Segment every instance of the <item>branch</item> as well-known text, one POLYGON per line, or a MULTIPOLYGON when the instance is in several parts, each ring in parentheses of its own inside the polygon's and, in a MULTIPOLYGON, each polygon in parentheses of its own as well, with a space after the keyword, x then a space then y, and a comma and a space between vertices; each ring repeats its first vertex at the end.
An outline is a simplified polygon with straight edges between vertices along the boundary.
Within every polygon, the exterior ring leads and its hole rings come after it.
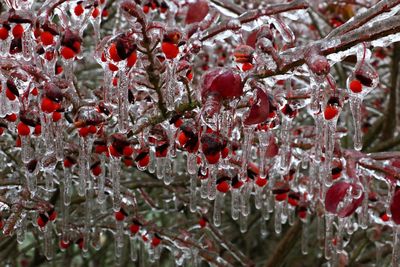
POLYGON ((326 39, 331 39, 332 37, 339 36, 363 25, 368 22, 375 17, 385 12, 387 12, 393 7, 399 4, 400 0, 386 0, 382 1, 379 1, 377 4, 370 8, 365 12, 359 14, 350 19, 345 23, 330 32, 326 37, 326 39))
POLYGON ((395 16, 363 26, 357 29, 347 33, 341 36, 326 40, 326 39, 315 41, 305 46, 294 48, 286 51, 280 54, 282 62, 278 69, 270 69, 262 70, 257 74, 255 74, 255 78, 264 78, 277 75, 284 74, 294 68, 302 65, 306 63, 304 58, 307 51, 314 46, 320 47, 321 54, 327 56, 327 55, 347 50, 356 45, 365 42, 373 41, 385 36, 398 33, 400 32, 400 16, 395 16))
MULTIPOLYGON (((280 4, 270 5, 266 6, 263 10, 251 10, 247 12, 242 14, 241 16, 236 19, 242 24, 247 23, 255 20, 263 16, 269 16, 289 11, 308 8, 308 4, 303 0, 296 0, 286 4, 280 4)), ((211 27, 200 40, 202 42, 220 33, 231 29, 229 26, 231 20, 225 20, 217 26, 211 27)))

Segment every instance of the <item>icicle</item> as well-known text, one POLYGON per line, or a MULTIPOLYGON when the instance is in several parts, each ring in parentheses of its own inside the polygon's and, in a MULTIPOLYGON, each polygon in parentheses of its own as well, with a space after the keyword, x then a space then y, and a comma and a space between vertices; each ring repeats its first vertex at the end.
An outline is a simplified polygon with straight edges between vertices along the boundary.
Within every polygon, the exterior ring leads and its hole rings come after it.
POLYGON ((208 197, 208 179, 201 179, 200 194, 201 198, 204 199, 208 197))
POLYGON ((354 126, 354 135, 353 139, 354 145, 354 149, 360 151, 362 148, 361 124, 361 109, 362 99, 361 99, 357 97, 351 97, 349 101, 350 103, 350 108, 352 113, 354 126))
POLYGON ((294 225, 294 224, 296 220, 296 215, 295 210, 292 206, 288 205, 287 204, 288 208, 288 213, 289 225, 292 225, 290 226, 294 225))
POLYGON ((187 172, 190 174, 197 174, 197 155, 193 153, 188 153, 187 156, 187 172))
POLYGON ((136 262, 138 257, 137 250, 136 239, 135 237, 131 237, 130 240, 130 259, 135 262, 135 260, 136 262))
POLYGON ((31 147, 30 137, 29 135, 27 136, 20 136, 21 140, 21 158, 22 162, 27 163, 31 161, 33 155, 31 147))
POLYGON ((162 179, 164 178, 165 170, 165 158, 163 157, 156 157, 157 164, 156 168, 157 176, 158 179, 162 179))
POLYGON ((79 173, 78 191, 78 195, 82 197, 85 195, 86 185, 86 178, 87 180, 89 166, 88 165, 89 163, 87 159, 88 158, 87 145, 85 138, 80 137, 80 148, 78 161, 79 173))
MULTIPOLYGON (((67 193, 67 191, 65 187, 66 185, 63 183, 61 183, 61 189, 60 187, 61 195, 61 209, 62 215, 61 232, 63 233, 63 237, 66 237, 66 234, 68 230, 69 212, 69 207, 70 197, 66 202, 66 198, 68 198, 67 193)), ((67 239, 68 240, 63 240, 65 241, 69 240, 67 239)))
POLYGON ((214 201, 213 218, 214 225, 218 227, 221 225, 221 210, 223 207, 224 193, 217 191, 216 197, 214 201))
POLYGON ((196 201, 197 203, 196 198, 197 180, 197 175, 196 173, 190 175, 190 210, 191 212, 195 212, 197 210, 196 201))
POLYGON ((242 187, 242 191, 240 197, 240 205, 241 214, 245 216, 247 216, 249 215, 251 210, 250 203, 250 196, 252 189, 252 183, 245 183, 242 187))
POLYGON ((216 188, 217 174, 218 170, 215 163, 212 165, 208 165, 209 167, 209 174, 210 174, 208 179, 208 199, 210 200, 214 200, 216 196, 216 188))
POLYGON ((264 191, 264 186, 260 186, 256 185, 254 186, 255 188, 255 205, 256 209, 261 209, 263 200, 262 199, 264 191))
POLYGON ((167 185, 171 184, 173 181, 174 175, 172 171, 172 166, 174 159, 167 157, 164 162, 165 162, 165 168, 164 173, 165 171, 164 179, 164 183, 167 185))
POLYGON ((266 238, 268 235, 267 225, 266 221, 262 218, 260 220, 260 233, 262 238, 266 238))
POLYGON ((121 133, 125 133, 128 129, 129 123, 129 117, 128 113, 129 109, 128 96, 128 84, 129 86, 128 74, 126 70, 125 71, 126 66, 122 67, 121 66, 121 70, 119 73, 118 99, 118 128, 121 133))
POLYGON ((49 260, 53 259, 54 254, 54 250, 52 232, 52 223, 48 223, 45 227, 44 232, 44 254, 47 260, 49 260))
POLYGON ((290 165, 290 132, 291 122, 292 121, 285 117, 282 120, 281 136, 282 144, 280 150, 280 164, 279 173, 284 174, 284 173, 288 173, 290 165))
POLYGON ((121 202, 120 185, 120 165, 118 159, 116 159, 112 158, 110 163, 110 168, 111 177, 113 184, 113 210, 116 212, 120 210, 121 206, 121 202))
POLYGON ((64 178, 63 185, 64 183, 63 189, 63 193, 64 197, 63 199, 63 203, 67 206, 71 203, 72 189, 72 182, 70 170, 64 167, 63 166, 64 178))
POLYGON ((97 202, 100 204, 104 202, 106 198, 105 191, 105 171, 106 169, 104 155, 101 155, 100 158, 100 165, 102 170, 103 170, 99 176, 98 177, 98 191, 97 202))
POLYGON ((266 172, 265 167, 266 157, 266 153, 269 142, 270 136, 269 132, 262 131, 258 133, 258 137, 260 146, 259 157, 259 167, 260 171, 259 171, 261 179, 262 178, 266 178, 267 173, 266 172))
POLYGON ((240 226, 240 232, 243 233, 247 232, 247 228, 248 226, 247 224, 248 218, 249 217, 242 214, 240 214, 239 222, 240 226))
POLYGON ((150 173, 154 173, 156 169, 156 164, 155 151, 153 146, 151 146, 149 150, 149 152, 150 162, 148 166, 148 170, 150 173))
POLYGON ((282 226, 281 222, 282 218, 282 202, 284 201, 275 201, 275 214, 274 221, 275 231, 278 236, 282 231, 282 226))
POLYGON ((253 140, 254 128, 250 127, 244 127, 243 132, 244 130, 244 141, 242 149, 242 162, 240 176, 241 181, 244 182, 247 180, 247 168, 248 162, 250 155, 252 140, 253 140))
POLYGON ((333 250, 332 246, 333 230, 333 223, 334 215, 330 214, 325 214, 326 231, 325 232, 325 258, 329 261, 332 257, 333 250))
POLYGON ((232 188, 231 193, 231 213, 232 219, 237 220, 239 219, 240 207, 240 189, 232 188))
POLYGON ((302 228, 301 245, 301 250, 303 255, 307 255, 309 250, 308 243, 308 238, 310 233, 308 232, 309 228, 308 216, 307 215, 305 221, 302 222, 302 228))
MULTIPOLYGON (((264 199, 262 203, 261 214, 262 212, 262 218, 267 221, 268 220, 270 219, 270 214, 268 210, 268 200, 266 199, 264 199)), ((266 197, 268 197, 267 195, 266 197)))

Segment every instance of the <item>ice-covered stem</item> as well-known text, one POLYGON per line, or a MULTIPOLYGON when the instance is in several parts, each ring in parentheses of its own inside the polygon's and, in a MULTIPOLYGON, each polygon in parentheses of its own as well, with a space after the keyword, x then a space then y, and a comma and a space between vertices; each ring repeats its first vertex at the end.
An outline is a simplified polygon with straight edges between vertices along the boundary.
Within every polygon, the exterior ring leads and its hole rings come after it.
POLYGON ((400 0, 383 0, 385 1, 380 1, 373 6, 362 13, 358 14, 340 26, 332 30, 326 37, 326 40, 335 36, 339 36, 352 30, 355 29, 368 22, 375 17, 383 13, 387 12, 393 7, 400 4, 400 0))
POLYGON ((162 87, 160 75, 156 72, 155 61, 153 53, 152 45, 152 41, 148 34, 148 26, 143 12, 141 11, 139 6, 133 2, 129 1, 125 1, 121 4, 121 8, 125 11, 130 15, 136 18, 138 23, 141 25, 141 31, 143 38, 142 46, 145 50, 145 53, 150 64, 145 68, 147 72, 149 80, 157 94, 158 98, 157 104, 162 116, 165 118, 167 114, 167 109, 165 105, 164 99, 161 88, 162 87))
POLYGON ((361 26, 361 27, 352 31, 337 37, 334 37, 328 40, 318 40, 304 46, 294 48, 286 51, 280 54, 280 58, 283 60, 281 66, 277 69, 267 69, 259 71, 255 76, 257 78, 264 78, 286 73, 293 68, 298 67, 306 63, 305 60, 305 53, 313 46, 321 46, 321 55, 327 56, 327 55, 346 50, 358 44, 375 40, 393 34, 400 32, 400 16, 398 15, 381 20, 368 25, 361 26))
POLYGON ((296 242, 299 238, 299 236, 301 232, 302 224, 300 221, 296 221, 294 225, 290 228, 280 240, 280 241, 275 248, 272 254, 269 258, 267 262, 264 266, 265 267, 270 267, 279 266, 280 263, 284 261, 285 256, 290 254, 290 250, 295 246, 296 242))
MULTIPOLYGON (((235 14, 241 15, 237 19, 241 24, 250 22, 255 20, 263 16, 269 16, 289 11, 308 8, 308 3, 303 0, 296 0, 289 3, 268 5, 261 10, 250 10, 246 12, 241 14, 237 13, 235 14)), ((210 28, 206 33, 200 40, 202 42, 220 33, 230 29, 229 24, 231 20, 227 20, 222 22, 218 25, 210 28)))

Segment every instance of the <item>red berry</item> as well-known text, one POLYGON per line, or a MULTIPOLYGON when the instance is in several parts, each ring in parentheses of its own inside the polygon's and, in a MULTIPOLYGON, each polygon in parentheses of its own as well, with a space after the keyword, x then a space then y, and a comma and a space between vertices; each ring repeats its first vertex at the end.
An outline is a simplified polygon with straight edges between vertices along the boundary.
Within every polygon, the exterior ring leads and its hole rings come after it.
POLYGON ((127 60, 127 65, 128 67, 132 67, 134 64, 135 66, 135 64, 137 60, 137 54, 135 51, 131 53, 127 60))
POLYGON ((98 8, 97 7, 95 8, 94 9, 91 15, 92 15, 93 18, 97 18, 99 16, 99 12, 100 13, 98 8))
POLYGON ((304 219, 306 218, 307 212, 305 211, 299 211, 298 214, 299 218, 304 219))
POLYGON ((129 167, 134 165, 132 164, 134 163, 132 158, 124 158, 123 163, 124 161, 125 166, 129 167))
POLYGON ((102 13, 102 17, 108 17, 108 13, 107 9, 103 9, 102 13))
POLYGON ((137 224, 133 224, 130 226, 130 230, 132 234, 135 234, 139 232, 140 228, 141 227, 137 224))
POLYGON ((382 221, 386 222, 389 221, 390 218, 389 217, 387 214, 388 213, 383 213, 380 217, 382 221))
POLYGON ((52 210, 48 212, 49 218, 50 221, 54 221, 57 217, 57 213, 53 208, 52 210))
POLYGON ((34 134, 36 135, 40 135, 41 133, 41 125, 36 125, 35 127, 34 134))
POLYGON ((80 52, 81 44, 79 41, 75 41, 72 45, 72 46, 75 50, 78 54, 80 52))
POLYGON ((0 30, 0 39, 3 40, 7 39, 9 35, 7 28, 3 27, 1 27, 0 30))
POLYGON ((362 90, 362 85, 360 81, 358 80, 355 80, 351 81, 349 85, 349 89, 354 93, 360 93, 362 90))
POLYGON ((66 249, 70 246, 70 243, 69 242, 65 242, 62 240, 61 239, 59 246, 60 244, 60 248, 65 250, 66 249))
POLYGON ((73 166, 73 162, 72 162, 68 159, 64 159, 63 164, 65 168, 71 168, 73 166))
POLYGON ((123 155, 127 157, 131 156, 132 155, 134 151, 132 147, 131 146, 128 146, 124 147, 123 151, 123 155))
POLYGON ((224 181, 220 182, 217 186, 217 190, 223 193, 225 193, 229 191, 230 187, 227 181, 224 181))
POLYGON ((180 145, 183 146, 184 146, 189 139, 184 132, 181 132, 178 136, 178 140, 180 145))
POLYGON ((298 200, 297 200, 293 198, 288 197, 290 198, 288 198, 288 202, 291 206, 295 207, 298 206, 298 200))
POLYGON ((56 71, 55 72, 57 76, 58 74, 62 73, 63 69, 63 67, 59 65, 56 65, 56 71))
POLYGON ((0 127, 0 136, 3 134, 4 130, 4 128, 0 127))
POLYGON ((260 177, 258 177, 256 181, 256 184, 260 187, 262 187, 266 185, 267 183, 267 179, 264 179, 260 177))
POLYGON ((48 221, 48 217, 47 216, 43 214, 39 214, 39 218, 38 216, 37 222, 38 226, 42 227, 41 228, 45 227, 45 225, 46 225, 48 221))
POLYGON ((59 121, 62 117, 61 113, 59 112, 53 112, 52 116, 53 122, 55 122, 59 121))
POLYGON ((100 165, 97 165, 91 169, 92 173, 94 176, 98 176, 100 175, 102 171, 100 165))
POLYGON ((110 58, 115 62, 119 62, 121 60, 118 54, 117 48, 115 43, 113 43, 110 45, 109 52, 110 58))
POLYGON ((70 48, 65 46, 63 47, 62 47, 61 51, 61 55, 62 55, 64 59, 71 59, 75 57, 75 52, 70 48))
POLYGON ((89 133, 92 134, 96 134, 97 130, 96 126, 92 125, 91 124, 88 128, 89 133))
POLYGON ((29 126, 28 126, 22 122, 19 122, 18 127, 17 125, 18 133, 18 134, 22 136, 26 136, 30 134, 30 130, 29 126))
POLYGON ((108 150, 107 146, 103 145, 96 145, 95 148, 95 153, 96 153, 100 154, 108 151, 108 150))
POLYGON ((108 64, 110 70, 113 72, 120 70, 119 69, 117 66, 111 63, 109 63, 109 66, 108 64))
POLYGON ((113 215, 115 215, 115 219, 118 221, 123 221, 125 217, 126 216, 122 213, 124 212, 118 211, 113 215))
POLYGON ((338 108, 334 106, 330 105, 329 104, 326 108, 325 107, 324 116, 326 120, 330 120, 332 119, 338 115, 338 108))
POLYGON ((275 200, 278 201, 283 201, 287 199, 287 194, 285 193, 281 193, 283 194, 279 194, 275 195, 275 200))
POLYGON ((37 96, 38 94, 38 90, 36 87, 32 89, 31 93, 33 96, 37 96))
POLYGON ((228 155, 229 153, 229 150, 226 146, 221 152, 221 155, 224 160, 228 155))
POLYGON ((253 67, 254 66, 250 63, 244 63, 242 66, 242 70, 245 71, 251 70, 253 67))
POLYGON ((199 224, 201 228, 204 228, 206 226, 207 222, 204 218, 202 218, 199 220, 199 224))
POLYGON ((3 40, 7 39, 8 37, 8 31, 6 27, 1 27, 0 30, 0 39, 3 40))
POLYGON ((143 11, 145 14, 149 13, 149 9, 150 9, 148 5, 146 5, 143 7, 143 11))
POLYGON ((175 127, 178 128, 183 124, 183 120, 180 118, 178 118, 174 123, 175 127))
POLYGON ((114 157, 120 157, 121 155, 113 145, 110 145, 109 147, 109 151, 110 155, 112 155, 114 157))
POLYGON ((6 116, 6 120, 10 122, 15 122, 17 119, 17 115, 14 113, 6 116))
POLYGON ((17 24, 17 26, 16 24, 12 30, 12 33, 15 38, 21 38, 24 32, 24 29, 22 25, 21 24, 17 24))
POLYGON ((167 59, 172 59, 176 57, 179 53, 179 49, 175 44, 167 42, 163 42, 162 45, 162 50, 165 55, 167 59))
POLYGON ((10 91, 8 87, 6 90, 6 94, 7 98, 11 101, 13 101, 17 98, 16 97, 11 91, 11 89, 10 91))
POLYGON ((83 127, 79 129, 79 136, 83 137, 84 139, 89 133, 89 128, 87 127, 83 127))
POLYGON ((206 155, 206 158, 209 164, 214 164, 218 163, 218 162, 220 158, 220 152, 215 153, 217 154, 210 155, 206 155))
POLYGON ((158 237, 154 236, 156 237, 153 237, 151 244, 153 247, 157 247, 160 243, 161 241, 158 237))
POLYGON ((41 109, 42 111, 47 113, 51 113, 55 111, 55 106, 53 101, 48 98, 44 97, 42 100, 41 105, 41 109))
POLYGON ((141 167, 142 167, 142 168, 147 166, 149 163, 150 159, 149 155, 146 155, 145 157, 140 160, 139 160, 137 164, 141 167))
POLYGON ((54 38, 53 34, 47 31, 45 31, 41 33, 40 37, 43 44, 47 46, 50 45, 52 45, 54 42, 54 38))
POLYGON ((74 12, 76 16, 80 16, 82 13, 83 15, 84 9, 81 4, 78 4, 76 7, 75 5, 74 12))

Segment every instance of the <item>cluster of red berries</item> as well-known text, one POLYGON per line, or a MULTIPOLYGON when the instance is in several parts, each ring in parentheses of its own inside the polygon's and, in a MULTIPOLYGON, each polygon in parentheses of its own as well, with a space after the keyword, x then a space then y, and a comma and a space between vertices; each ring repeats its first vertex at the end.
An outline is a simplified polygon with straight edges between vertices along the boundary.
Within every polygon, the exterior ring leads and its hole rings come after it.
POLYGON ((37 221, 38 226, 42 228, 45 227, 48 222, 49 221, 53 221, 57 218, 57 214, 55 210, 53 209, 52 209, 45 213, 40 213, 38 218, 37 221))

